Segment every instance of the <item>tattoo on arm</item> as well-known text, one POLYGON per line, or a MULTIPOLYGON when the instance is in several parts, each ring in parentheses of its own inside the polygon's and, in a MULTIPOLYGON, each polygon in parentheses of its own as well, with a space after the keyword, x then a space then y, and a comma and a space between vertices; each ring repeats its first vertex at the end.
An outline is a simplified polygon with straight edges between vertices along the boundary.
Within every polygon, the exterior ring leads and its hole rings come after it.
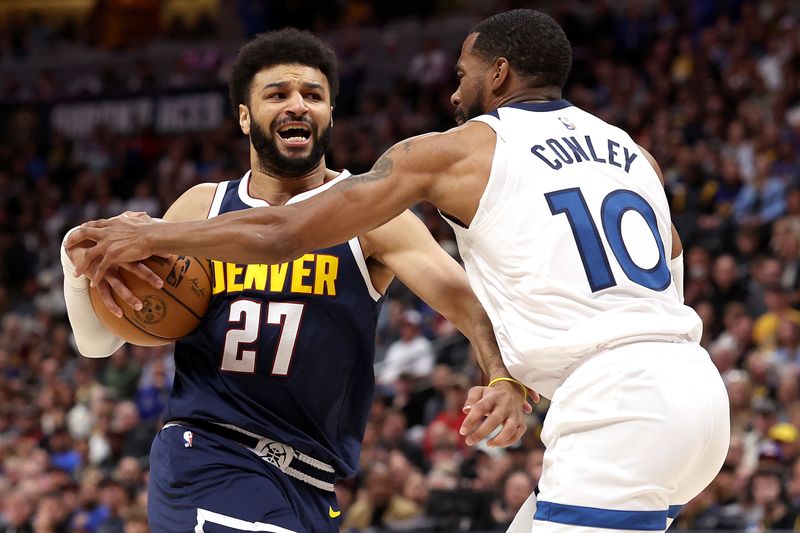
POLYGON ((391 151, 378 159, 371 170, 362 174, 354 176, 344 181, 343 185, 343 189, 347 189, 361 183, 367 183, 379 180, 384 179, 391 175, 393 167, 393 159, 390 157, 391 151))

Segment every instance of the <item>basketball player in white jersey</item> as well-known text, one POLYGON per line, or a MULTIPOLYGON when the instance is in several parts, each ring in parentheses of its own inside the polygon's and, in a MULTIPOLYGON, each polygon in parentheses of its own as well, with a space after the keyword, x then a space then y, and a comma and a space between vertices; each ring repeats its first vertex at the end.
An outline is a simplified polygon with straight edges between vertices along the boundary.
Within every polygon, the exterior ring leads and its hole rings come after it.
MULTIPOLYGON (((505 363, 513 377, 552 401, 541 436, 547 448, 536 506, 532 495, 511 526, 511 531, 665 530, 680 508, 710 483, 723 463, 729 440, 728 400, 720 376, 699 343, 702 324, 696 313, 682 303, 682 257, 656 162, 624 132, 560 98, 571 63, 570 43, 554 19, 533 10, 514 10, 485 19, 466 37, 457 66, 459 86, 452 98, 460 126, 445 133, 424 135, 399 143, 380 158, 370 172, 352 178, 296 206, 247 210, 199 222, 169 223, 128 219, 95 221, 74 235, 71 245, 87 238, 96 242, 81 269, 103 255, 97 276, 111 263, 142 259, 154 253, 179 253, 242 263, 288 261, 308 250, 338 243, 387 221, 421 199, 433 202, 453 225, 472 286, 492 319, 505 363)), ((473 408, 464 427, 479 423, 483 413, 473 408)), ((468 436, 472 445, 485 434, 477 431, 468 436)))

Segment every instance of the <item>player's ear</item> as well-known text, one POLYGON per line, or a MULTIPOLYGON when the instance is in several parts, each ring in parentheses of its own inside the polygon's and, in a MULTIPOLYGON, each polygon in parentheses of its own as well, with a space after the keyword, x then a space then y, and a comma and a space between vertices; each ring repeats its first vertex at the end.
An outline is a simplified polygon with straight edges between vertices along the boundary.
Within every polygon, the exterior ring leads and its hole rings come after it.
POLYGON ((239 104, 238 108, 239 114, 239 124, 242 131, 245 135, 250 135, 250 118, 249 109, 244 104, 239 104))
POLYGON ((505 57, 498 57, 495 61, 492 67, 492 90, 495 91, 499 90, 510 76, 510 66, 505 57))

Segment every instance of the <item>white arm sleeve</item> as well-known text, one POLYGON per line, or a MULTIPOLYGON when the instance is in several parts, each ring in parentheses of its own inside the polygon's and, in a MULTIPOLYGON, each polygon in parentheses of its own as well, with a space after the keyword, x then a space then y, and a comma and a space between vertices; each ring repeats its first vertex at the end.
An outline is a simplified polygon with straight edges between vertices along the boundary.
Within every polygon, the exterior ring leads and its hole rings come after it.
POLYGON ((679 255, 671 260, 670 264, 670 268, 674 282, 678 292, 679 298, 681 303, 684 303, 684 275, 683 250, 679 255))
POLYGON ((64 294, 68 317, 73 330, 78 349, 83 356, 91 358, 97 358, 108 357, 124 344, 123 340, 117 337, 106 329, 95 315, 90 298, 89 289, 89 280, 86 276, 75 277, 73 273, 77 270, 65 251, 65 243, 70 234, 77 228, 73 228, 65 236, 60 251, 62 266, 64 273, 64 294))

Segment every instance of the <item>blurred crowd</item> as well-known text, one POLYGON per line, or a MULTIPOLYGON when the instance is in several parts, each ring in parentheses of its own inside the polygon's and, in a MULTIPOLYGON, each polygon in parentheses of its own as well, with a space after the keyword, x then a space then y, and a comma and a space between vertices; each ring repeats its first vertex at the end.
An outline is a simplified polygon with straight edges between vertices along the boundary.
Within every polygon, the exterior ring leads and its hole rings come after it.
MULTIPOLYGON (((562 0, 552 10, 574 44, 575 60, 566 98, 627 131, 657 158, 663 170, 674 219, 686 251, 686 300, 704 321, 704 343, 724 378, 730 395, 733 432, 729 457, 713 484, 684 508, 675 527, 687 529, 800 529, 800 23, 793 2, 732 0, 629 2, 625 11, 613 10, 605 0, 562 0)), ((247 142, 231 119, 216 131, 163 137, 148 129, 124 136, 102 127, 86 138, 71 139, 16 123, 13 138, 0 149, 0 532, 135 533, 148 531, 145 514, 149 443, 158 428, 173 376, 171 348, 123 347, 109 359, 91 360, 77 354, 65 316, 58 248, 65 230, 86 220, 138 209, 158 216, 187 188, 200 182, 236 179, 248 169, 247 142)), ((482 378, 466 341, 449 323, 395 282, 380 316, 376 370, 378 387, 364 441, 359 476, 336 485, 345 531, 502 531, 539 480, 543 451, 538 435, 548 402, 537 405, 521 444, 509 449, 467 448, 458 432, 466 390, 482 378)), ((342 84, 328 166, 364 171, 392 143, 418 133, 452 127, 452 69, 461 43, 429 39, 413 42, 386 41, 377 56, 396 57, 397 47, 413 48, 403 63, 374 65, 375 50, 365 50, 358 40, 338 39, 342 84), (367 72, 383 69, 384 83, 366 83, 367 72)), ((457 254, 451 231, 429 204, 415 210, 448 253, 457 254)), ((358 23, 386 23, 366 2, 345 2, 350 13, 373 13, 358 23)), ((6 99, 43 99, 39 88, 18 86, 6 99)), ((112 83, 136 88, 136 72, 118 72, 112 83)), ((215 84, 225 80, 224 59, 214 66, 215 84)), ((153 71, 146 76, 157 89, 170 85, 153 71)), ((451 2, 454 15, 467 2, 451 2)))

